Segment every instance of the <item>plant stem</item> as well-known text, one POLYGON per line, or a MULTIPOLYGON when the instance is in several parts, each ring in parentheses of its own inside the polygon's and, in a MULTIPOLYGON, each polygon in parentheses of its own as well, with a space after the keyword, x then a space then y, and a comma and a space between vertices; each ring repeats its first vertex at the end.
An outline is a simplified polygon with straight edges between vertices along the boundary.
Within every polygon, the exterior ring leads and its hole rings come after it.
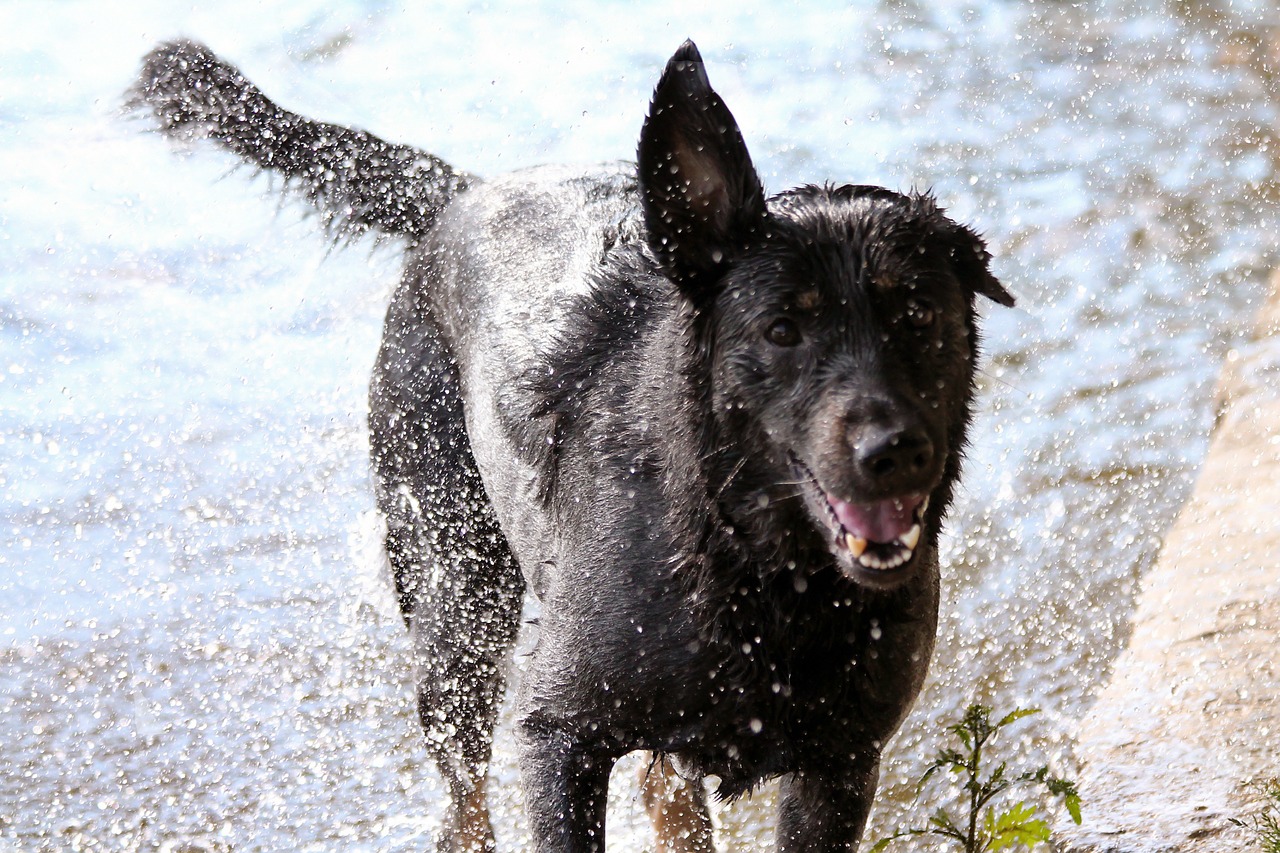
POLYGON ((969 814, 968 837, 966 843, 966 853, 980 853, 977 844, 976 829, 978 810, 978 799, 980 792, 979 775, 983 739, 980 732, 974 730, 974 748, 971 755, 968 769, 969 775, 970 803, 969 814))

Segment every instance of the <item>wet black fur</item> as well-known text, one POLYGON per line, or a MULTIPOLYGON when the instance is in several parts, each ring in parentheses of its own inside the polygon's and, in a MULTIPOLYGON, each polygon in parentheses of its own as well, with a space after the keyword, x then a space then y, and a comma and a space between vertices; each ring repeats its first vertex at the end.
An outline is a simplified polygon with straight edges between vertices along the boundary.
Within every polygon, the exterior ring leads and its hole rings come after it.
POLYGON ((1013 301, 991 274, 983 241, 923 196, 864 186, 807 186, 766 199, 734 120, 708 83, 697 50, 687 42, 667 64, 641 135, 638 164, 578 176, 544 168, 486 182, 461 174, 430 154, 286 112, 201 45, 175 41, 149 54, 131 100, 173 137, 208 137, 259 167, 279 172, 318 209, 337 238, 372 230, 408 238, 406 275, 390 307, 370 393, 370 429, 378 503, 388 522, 387 549, 419 662, 419 705, 429 747, 454 795, 441 849, 492 846, 486 818, 467 817, 489 760, 493 721, 526 584, 540 601, 539 639, 521 684, 518 727, 523 785, 538 850, 603 850, 605 787, 614 759, 636 748, 666 754, 692 776, 718 775, 721 796, 739 796, 767 778, 783 777, 779 850, 855 850, 873 798, 882 746, 906 716, 928 668, 938 608, 937 540, 966 445, 979 340, 974 298, 1013 301), (832 500, 867 504, 927 493, 924 535, 906 566, 887 572, 862 567, 839 542, 832 500))

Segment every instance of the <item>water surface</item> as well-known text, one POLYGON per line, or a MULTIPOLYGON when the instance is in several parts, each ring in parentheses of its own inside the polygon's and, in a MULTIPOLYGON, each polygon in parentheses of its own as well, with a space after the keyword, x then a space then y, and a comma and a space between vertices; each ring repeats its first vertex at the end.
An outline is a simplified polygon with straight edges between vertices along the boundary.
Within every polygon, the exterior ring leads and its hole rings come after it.
MULTIPOLYGON (((1045 709, 1020 727, 1029 755, 1070 773, 1066 737, 1124 638, 1135 591, 1203 456, 1219 359, 1244 331, 1275 255, 1275 19, 1266 8, 1109 0, 1093 4, 890 0, 777 6, 758 13, 717 2, 691 14, 670 3, 640 17, 624 3, 533 4, 511 13, 482 3, 228 2, 206 12, 138 1, 124 11, 75 0, 0 6, 0 463, 0 833, 14 850, 408 850, 428 848, 443 793, 417 739, 405 635, 382 584, 366 462, 364 397, 385 301, 399 271, 396 246, 364 243, 333 253, 294 204, 279 205, 269 183, 205 148, 184 155, 116 113, 139 57, 158 39, 188 34, 210 42, 288 107, 421 145, 482 176, 533 164, 630 158, 651 87, 667 55, 688 35, 698 42, 771 190, 822 180, 932 189, 954 215, 982 229, 1019 308, 989 310, 981 417, 946 548, 944 619, 930 685, 889 755, 877 831, 895 827, 914 778, 937 747, 937 723, 975 700, 1045 709)), ((524 843, 508 732, 502 734, 493 788, 504 849, 524 843)), ((612 848, 636 851, 648 843, 630 786, 634 763, 617 775, 612 848)), ((765 850, 764 796, 722 819, 732 849, 765 850)))

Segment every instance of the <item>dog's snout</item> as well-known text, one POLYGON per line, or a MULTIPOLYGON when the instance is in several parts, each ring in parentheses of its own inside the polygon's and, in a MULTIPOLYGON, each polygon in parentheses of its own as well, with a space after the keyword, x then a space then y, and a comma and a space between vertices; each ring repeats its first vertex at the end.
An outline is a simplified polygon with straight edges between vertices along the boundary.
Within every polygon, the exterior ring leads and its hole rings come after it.
POLYGON ((931 471, 935 453, 933 443, 922 427, 890 424, 881 426, 865 426, 853 436, 854 461, 865 479, 884 489, 909 488, 931 471))

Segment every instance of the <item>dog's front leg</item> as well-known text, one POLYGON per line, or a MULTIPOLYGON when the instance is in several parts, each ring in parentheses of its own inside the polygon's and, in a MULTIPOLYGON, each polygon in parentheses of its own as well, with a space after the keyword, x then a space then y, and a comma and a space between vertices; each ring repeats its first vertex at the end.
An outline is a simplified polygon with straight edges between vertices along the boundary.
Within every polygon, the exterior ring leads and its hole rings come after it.
POLYGON ((605 853, 604 827, 608 780, 615 757, 585 742, 558 723, 536 714, 526 715, 516 726, 522 783, 536 851, 540 853, 605 853))
POLYGON ((870 810, 879 778, 879 755, 862 759, 837 778, 800 772, 784 777, 782 783, 776 850, 782 853, 832 853, 857 850, 870 810))

